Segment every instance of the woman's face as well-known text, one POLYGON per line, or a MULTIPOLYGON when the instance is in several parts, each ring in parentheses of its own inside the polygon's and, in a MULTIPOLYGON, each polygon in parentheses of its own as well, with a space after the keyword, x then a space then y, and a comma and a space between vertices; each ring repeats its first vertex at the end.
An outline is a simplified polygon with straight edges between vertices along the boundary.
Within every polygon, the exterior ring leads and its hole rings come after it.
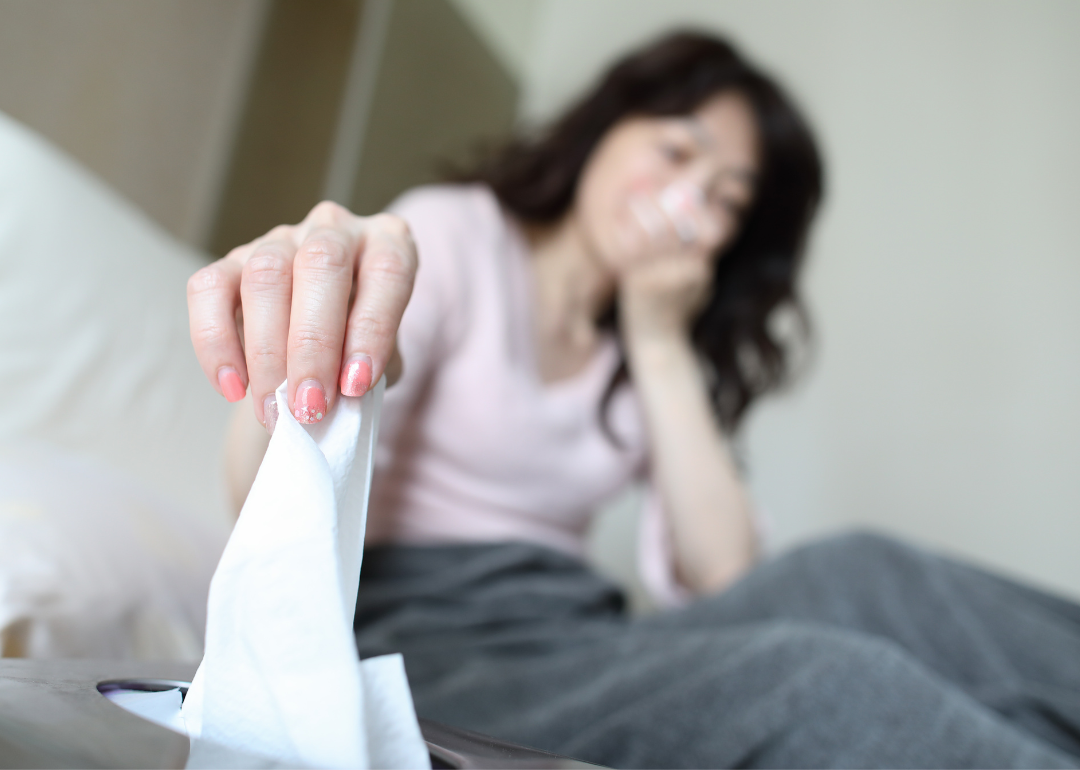
POLYGON ((614 125, 602 138, 586 164, 578 189, 573 211, 590 250, 615 273, 648 253, 670 248, 671 243, 716 255, 732 242, 754 198, 754 181, 759 167, 758 131, 751 108, 739 93, 726 91, 707 100, 694 113, 685 116, 627 118, 614 125))

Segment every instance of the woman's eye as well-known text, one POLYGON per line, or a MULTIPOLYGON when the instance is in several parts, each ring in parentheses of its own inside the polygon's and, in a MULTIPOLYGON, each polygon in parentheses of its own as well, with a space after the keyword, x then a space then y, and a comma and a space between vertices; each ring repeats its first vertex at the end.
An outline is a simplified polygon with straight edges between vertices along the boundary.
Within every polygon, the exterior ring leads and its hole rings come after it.
POLYGON ((743 202, 727 198, 719 198, 713 200, 713 205, 726 216, 737 222, 741 220, 745 213, 746 207, 743 202))
POLYGON ((678 145, 670 144, 660 144, 661 154, 668 160, 674 163, 679 164, 687 162, 690 158, 690 152, 685 148, 678 145))

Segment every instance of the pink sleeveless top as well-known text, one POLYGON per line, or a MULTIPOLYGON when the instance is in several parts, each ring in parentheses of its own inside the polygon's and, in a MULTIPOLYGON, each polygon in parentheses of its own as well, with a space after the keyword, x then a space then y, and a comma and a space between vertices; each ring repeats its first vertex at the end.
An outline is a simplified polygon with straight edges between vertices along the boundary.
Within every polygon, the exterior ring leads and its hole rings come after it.
MULTIPOLYGON (((603 432, 598 418, 600 401, 620 358, 614 336, 605 338, 587 368, 569 379, 546 385, 538 375, 534 347, 532 270, 528 244, 486 186, 430 186, 409 192, 389 208, 409 223, 421 259, 413 293, 397 335, 405 373, 385 395, 368 523, 368 543, 436 544, 525 540, 583 556, 584 535, 596 508, 635 478, 647 480, 647 444, 643 417, 631 386, 620 387, 609 406, 609 424, 623 445, 614 444, 603 432)), ((680 603, 687 593, 674 579, 668 538, 657 496, 650 491, 642 518, 638 564, 645 584, 662 604, 680 603)))

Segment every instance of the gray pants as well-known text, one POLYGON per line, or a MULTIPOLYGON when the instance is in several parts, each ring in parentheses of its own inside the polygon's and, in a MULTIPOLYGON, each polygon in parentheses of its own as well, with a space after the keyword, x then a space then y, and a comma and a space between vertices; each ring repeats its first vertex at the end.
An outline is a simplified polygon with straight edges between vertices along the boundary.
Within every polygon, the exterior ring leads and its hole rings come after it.
POLYGON ((420 716, 614 767, 1080 767, 1080 606, 968 566, 877 536, 859 534, 830 539, 765 562, 728 590, 680 609, 640 619, 628 618, 621 593, 574 559, 528 544, 369 548, 363 566, 356 625, 361 656, 402 651, 420 716))

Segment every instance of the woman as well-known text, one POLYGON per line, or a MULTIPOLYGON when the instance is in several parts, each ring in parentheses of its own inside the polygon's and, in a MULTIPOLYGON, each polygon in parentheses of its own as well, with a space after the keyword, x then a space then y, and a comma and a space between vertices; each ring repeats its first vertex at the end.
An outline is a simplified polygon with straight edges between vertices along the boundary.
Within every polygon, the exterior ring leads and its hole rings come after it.
MULTIPOLYGON (((420 715, 612 766, 1076 766, 1080 761, 1080 607, 878 537, 848 535, 754 566, 759 548, 753 512, 725 440, 754 399, 782 380, 787 356, 768 326, 776 309, 795 303, 794 281, 821 189, 820 162, 809 130, 782 91, 719 39, 677 33, 627 58, 544 136, 511 144, 463 184, 415 190, 391 207, 399 218, 360 219, 332 206, 319 206, 301 225, 276 229, 192 278, 192 335, 207 375, 231 401, 251 388, 258 420, 273 431, 267 398, 287 374, 294 413, 304 423, 321 419, 339 391, 358 396, 393 365, 395 329, 405 368, 385 400, 356 628, 361 655, 402 651, 420 715), (678 607, 638 621, 626 617, 621 594, 580 562, 582 534, 597 503, 637 476, 649 487, 642 541, 642 574, 660 601, 678 607), (244 349, 234 323, 238 301, 244 313, 244 349)), ((240 501, 263 446, 240 431, 230 453, 240 501)))

